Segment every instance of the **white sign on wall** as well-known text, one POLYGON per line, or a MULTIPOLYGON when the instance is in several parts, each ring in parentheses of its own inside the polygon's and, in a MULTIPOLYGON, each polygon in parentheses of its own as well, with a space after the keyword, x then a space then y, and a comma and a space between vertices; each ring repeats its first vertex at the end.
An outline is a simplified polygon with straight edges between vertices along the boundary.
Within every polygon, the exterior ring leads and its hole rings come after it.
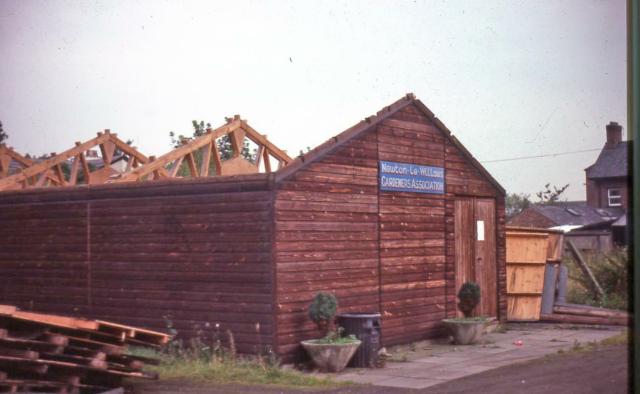
POLYGON ((480 220, 478 220, 476 221, 477 227, 476 232, 478 241, 483 241, 485 240, 484 229, 484 221, 480 220))

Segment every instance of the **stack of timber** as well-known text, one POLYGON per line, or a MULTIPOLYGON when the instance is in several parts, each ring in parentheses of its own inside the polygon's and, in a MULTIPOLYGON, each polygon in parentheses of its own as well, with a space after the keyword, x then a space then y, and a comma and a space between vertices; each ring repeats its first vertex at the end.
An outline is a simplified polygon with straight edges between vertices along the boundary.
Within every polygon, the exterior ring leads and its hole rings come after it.
POLYGON ((104 392, 122 386, 122 378, 137 378, 156 379, 157 375, 143 370, 145 364, 156 364, 158 360, 126 354, 128 345, 156 348, 168 342, 169 336, 163 333, 97 320, 88 320, 22 311, 13 306, 0 305, 0 392, 92 393, 104 392))
POLYGON ((542 314, 541 320, 549 322, 579 324, 602 325, 608 325, 629 326, 631 323, 631 318, 629 314, 624 311, 601 308, 585 305, 562 303, 556 303, 553 308, 553 313, 549 314, 542 314))
MULTIPOLYGON (((565 266, 559 269, 555 268, 545 279, 545 290, 548 300, 543 306, 540 318, 543 321, 559 323, 600 325, 610 325, 629 326, 631 322, 631 315, 625 311, 602 308, 585 305, 566 303, 567 283, 568 272, 565 266)), ((604 292, 579 250, 570 240, 566 242, 567 249, 585 276, 591 281, 593 294, 599 298, 604 297, 604 292)))

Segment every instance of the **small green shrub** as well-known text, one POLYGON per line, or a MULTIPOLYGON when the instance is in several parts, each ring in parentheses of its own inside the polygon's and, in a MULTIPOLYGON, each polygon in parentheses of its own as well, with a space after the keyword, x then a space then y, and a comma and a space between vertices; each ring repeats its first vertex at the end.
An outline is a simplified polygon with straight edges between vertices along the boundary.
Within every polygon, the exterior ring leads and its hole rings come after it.
POLYGON ((604 291, 604 297, 598 298, 593 292, 591 283, 572 259, 565 259, 564 262, 569 269, 569 278, 567 299, 569 303, 583 304, 615 309, 628 309, 628 303, 630 267, 628 252, 627 248, 617 248, 607 253, 597 253, 585 254, 586 262, 604 291))
POLYGON ((471 317, 474 309, 479 304, 480 300, 480 289, 479 285, 473 282, 465 282, 461 287, 458 293, 458 298, 459 300, 458 307, 465 317, 471 317))
POLYGON ((359 340, 353 335, 343 336, 344 331, 344 327, 337 327, 336 331, 329 331, 326 336, 320 339, 315 340, 315 343, 322 344, 343 344, 356 342, 359 340))
POLYGON ((310 318, 318 327, 323 332, 323 336, 326 336, 329 332, 338 308, 338 303, 336 298, 333 294, 324 292, 318 292, 310 304, 308 313, 310 318))

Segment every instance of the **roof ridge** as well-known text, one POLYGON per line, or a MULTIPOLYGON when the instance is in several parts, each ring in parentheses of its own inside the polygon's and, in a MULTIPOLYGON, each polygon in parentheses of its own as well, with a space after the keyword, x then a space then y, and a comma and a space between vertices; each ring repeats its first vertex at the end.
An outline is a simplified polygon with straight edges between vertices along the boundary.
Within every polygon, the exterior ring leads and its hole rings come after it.
POLYGON ((505 190, 497 181, 464 146, 451 132, 441 120, 437 118, 433 112, 412 93, 407 93, 406 95, 378 111, 375 115, 367 117, 353 126, 333 137, 306 153, 302 154, 287 166, 276 172, 276 182, 280 182, 308 164, 323 157, 367 130, 375 124, 384 120, 408 105, 415 104, 417 108, 423 112, 445 136, 450 142, 460 150, 462 154, 468 158, 473 166, 477 168, 501 194, 506 194, 505 190))

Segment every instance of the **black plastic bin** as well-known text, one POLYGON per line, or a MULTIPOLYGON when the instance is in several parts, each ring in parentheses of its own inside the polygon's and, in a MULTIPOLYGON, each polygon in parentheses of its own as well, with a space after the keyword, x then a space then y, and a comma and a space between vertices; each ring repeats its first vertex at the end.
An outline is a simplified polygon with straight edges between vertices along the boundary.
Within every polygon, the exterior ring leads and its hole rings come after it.
POLYGON ((372 368, 376 366, 380 347, 381 326, 379 313, 348 313, 338 315, 337 320, 339 326, 344 328, 344 335, 355 335, 362 343, 349 363, 348 367, 367 368, 372 368))

